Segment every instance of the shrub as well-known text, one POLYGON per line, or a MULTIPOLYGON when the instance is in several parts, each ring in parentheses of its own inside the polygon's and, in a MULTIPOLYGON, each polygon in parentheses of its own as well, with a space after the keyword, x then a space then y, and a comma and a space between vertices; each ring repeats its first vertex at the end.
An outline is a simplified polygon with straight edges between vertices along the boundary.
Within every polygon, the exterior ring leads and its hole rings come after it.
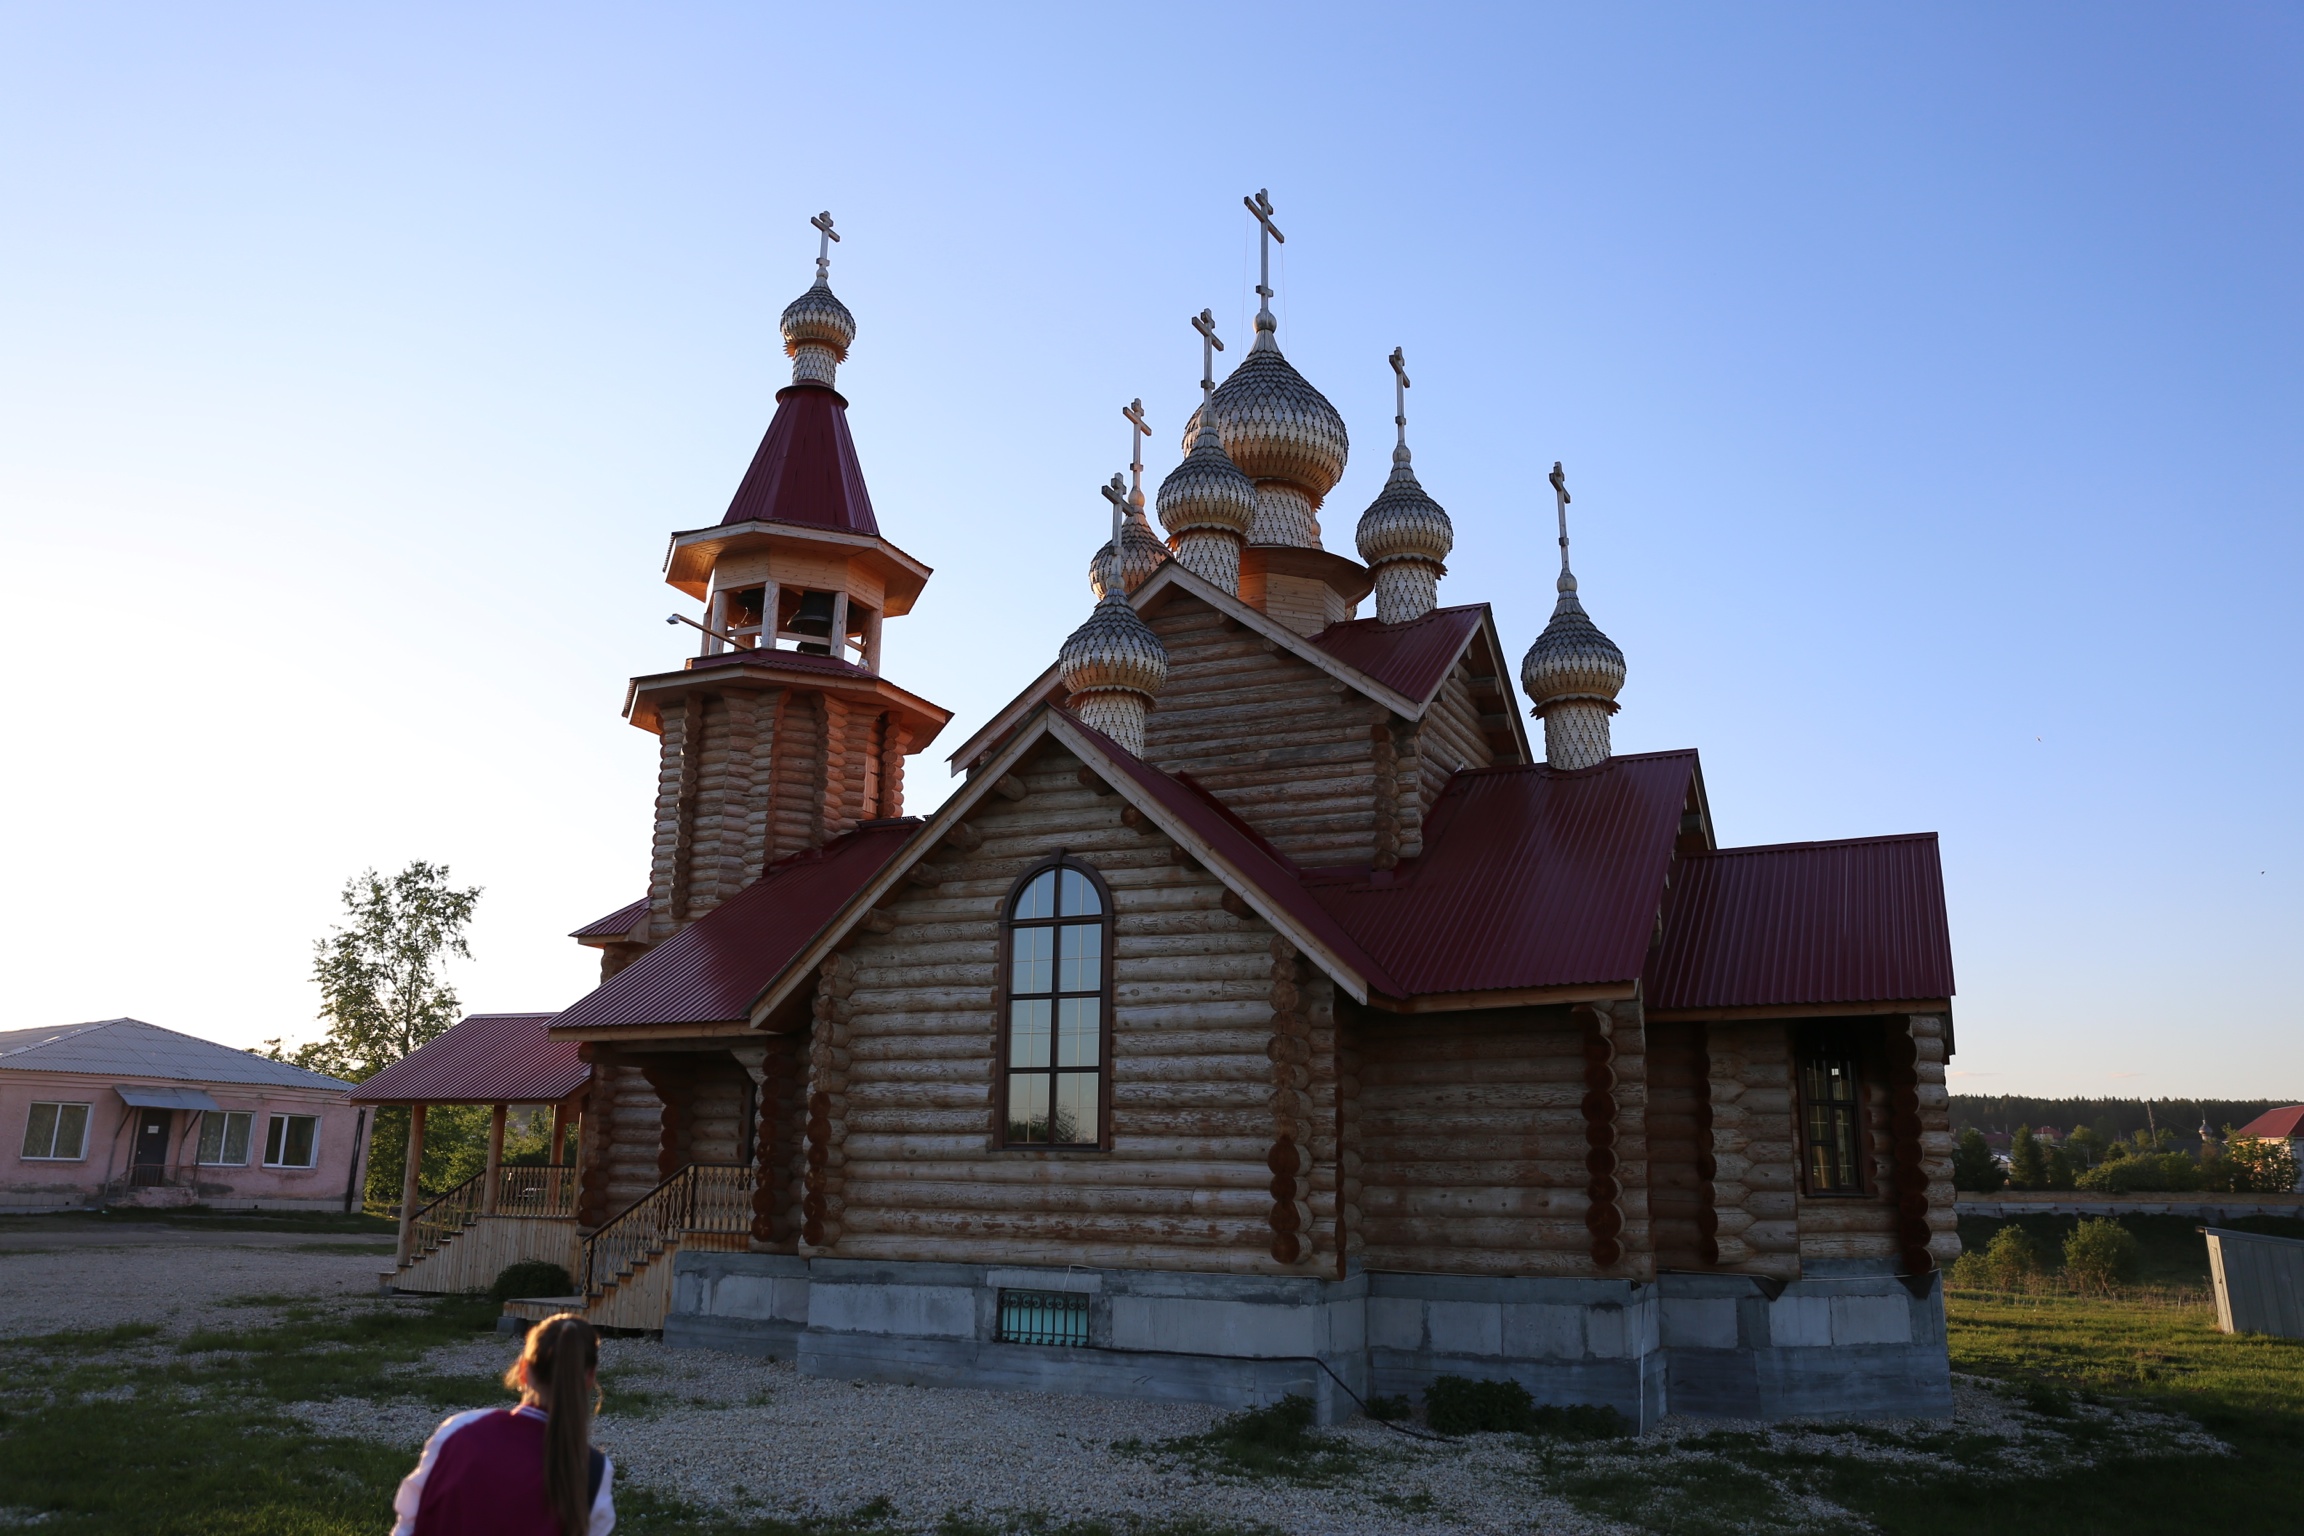
POLYGON ((506 1267, 491 1286, 488 1296, 500 1302, 518 1298, 567 1297, 575 1293, 575 1285, 569 1273, 558 1264, 533 1260, 519 1262, 506 1267))
POLYGON ((1534 1410, 1533 1432, 1578 1442, 1631 1436, 1634 1427, 1616 1409, 1603 1405, 1540 1406, 1534 1410))
POLYGON ((1396 1422, 1409 1418, 1413 1411, 1411 1401, 1404 1395, 1373 1396, 1365 1402, 1365 1410, 1369 1418, 1382 1422, 1396 1422))
POLYGON ((2109 1294, 2117 1285, 2132 1280, 2138 1268, 2140 1253, 2136 1238, 2115 1220, 2102 1218, 2083 1218, 2064 1243, 2063 1255, 2066 1274, 2078 1287, 2109 1294))
POLYGON ((1971 1128, 1962 1132, 1958 1140, 1953 1161, 1953 1181, 1957 1190, 1987 1193, 1997 1191, 2005 1184, 2007 1176, 1980 1131, 1971 1128))
POLYGON ((1535 1426, 1535 1405, 1525 1386, 1506 1380, 1473 1380, 1457 1376, 1440 1376, 1425 1392, 1426 1419, 1434 1431, 1446 1435, 1492 1432, 1530 1432, 1535 1426))
POLYGON ((2017 1225, 2010 1223, 2003 1226, 1995 1233, 1982 1256, 1986 1281, 1990 1288, 2009 1291, 2025 1289, 2042 1266, 2039 1253, 2029 1236, 2017 1225))

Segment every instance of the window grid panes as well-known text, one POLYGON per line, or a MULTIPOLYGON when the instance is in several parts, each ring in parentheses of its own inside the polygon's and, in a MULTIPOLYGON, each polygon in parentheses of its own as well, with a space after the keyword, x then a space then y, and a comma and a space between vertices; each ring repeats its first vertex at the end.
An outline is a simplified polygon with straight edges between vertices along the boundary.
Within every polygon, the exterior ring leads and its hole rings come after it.
POLYGON ((251 1139, 253 1114, 249 1112, 211 1111, 203 1115, 197 1160, 201 1165, 224 1166, 243 1166, 247 1163, 251 1139))
POLYGON ((274 1115, 269 1118, 264 1162, 266 1166, 300 1168, 313 1166, 315 1160, 317 1117, 297 1115, 274 1115))
POLYGON ((1108 912, 1098 886, 1082 869, 1060 864, 1036 873, 1013 899, 1008 916, 1005 1141, 1011 1145, 1095 1145, 1100 1143, 1108 912))
POLYGON ((1090 1341, 1089 1297, 1085 1294, 1002 1288, 999 1292, 998 1338, 1001 1342, 1055 1346, 1087 1346, 1090 1341))
POLYGON ((1811 1053, 1802 1062, 1802 1083, 1808 1182, 1811 1193, 1861 1193, 1862 1187, 1859 1160, 1858 1114, 1860 1109, 1859 1080, 1855 1060, 1842 1055, 1811 1053))
POLYGON ((34 1160, 78 1160, 85 1155, 86 1131, 90 1106, 86 1103, 36 1102, 30 1105, 20 1156, 34 1160))

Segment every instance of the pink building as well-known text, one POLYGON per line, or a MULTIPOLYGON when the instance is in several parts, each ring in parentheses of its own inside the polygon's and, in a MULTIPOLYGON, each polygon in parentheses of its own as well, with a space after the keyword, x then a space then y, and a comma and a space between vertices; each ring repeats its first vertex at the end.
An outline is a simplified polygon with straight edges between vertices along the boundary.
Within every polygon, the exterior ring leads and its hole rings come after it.
POLYGON ((20 1211, 128 1204, 307 1210, 355 1210, 372 1116, 344 1102, 347 1082, 129 1018, 0 1032, 0 1210, 20 1211))

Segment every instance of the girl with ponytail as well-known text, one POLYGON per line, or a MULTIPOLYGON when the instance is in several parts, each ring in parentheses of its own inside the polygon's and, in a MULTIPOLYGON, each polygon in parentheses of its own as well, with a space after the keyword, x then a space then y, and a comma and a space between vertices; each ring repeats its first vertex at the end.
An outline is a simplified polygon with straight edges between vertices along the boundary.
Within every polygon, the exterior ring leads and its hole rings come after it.
POLYGON ((608 1536, 616 1521, 611 1496, 613 1464, 589 1443, 590 1419, 597 1406, 598 1339, 595 1330, 579 1315, 563 1312, 532 1326, 520 1357, 505 1374, 505 1384, 521 1395, 516 1408, 469 1411, 449 1418, 431 1436, 414 1471, 403 1482, 396 1497, 394 1536, 608 1536))

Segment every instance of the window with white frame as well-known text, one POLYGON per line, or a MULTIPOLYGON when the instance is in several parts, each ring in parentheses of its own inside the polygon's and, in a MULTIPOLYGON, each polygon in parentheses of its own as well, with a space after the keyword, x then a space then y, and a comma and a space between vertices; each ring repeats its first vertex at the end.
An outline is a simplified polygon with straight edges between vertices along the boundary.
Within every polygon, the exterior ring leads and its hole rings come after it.
POLYGON ((203 1116, 197 1160, 200 1165, 223 1166, 243 1166, 247 1163, 252 1131, 252 1112, 208 1111, 203 1116))
POLYGON ((316 1162, 318 1120, 316 1116, 275 1114, 269 1117, 264 1163, 266 1167, 309 1168, 316 1162))
POLYGON ((27 1160, 79 1160, 85 1156, 89 1103, 35 1102, 30 1105, 21 1154, 27 1160))

